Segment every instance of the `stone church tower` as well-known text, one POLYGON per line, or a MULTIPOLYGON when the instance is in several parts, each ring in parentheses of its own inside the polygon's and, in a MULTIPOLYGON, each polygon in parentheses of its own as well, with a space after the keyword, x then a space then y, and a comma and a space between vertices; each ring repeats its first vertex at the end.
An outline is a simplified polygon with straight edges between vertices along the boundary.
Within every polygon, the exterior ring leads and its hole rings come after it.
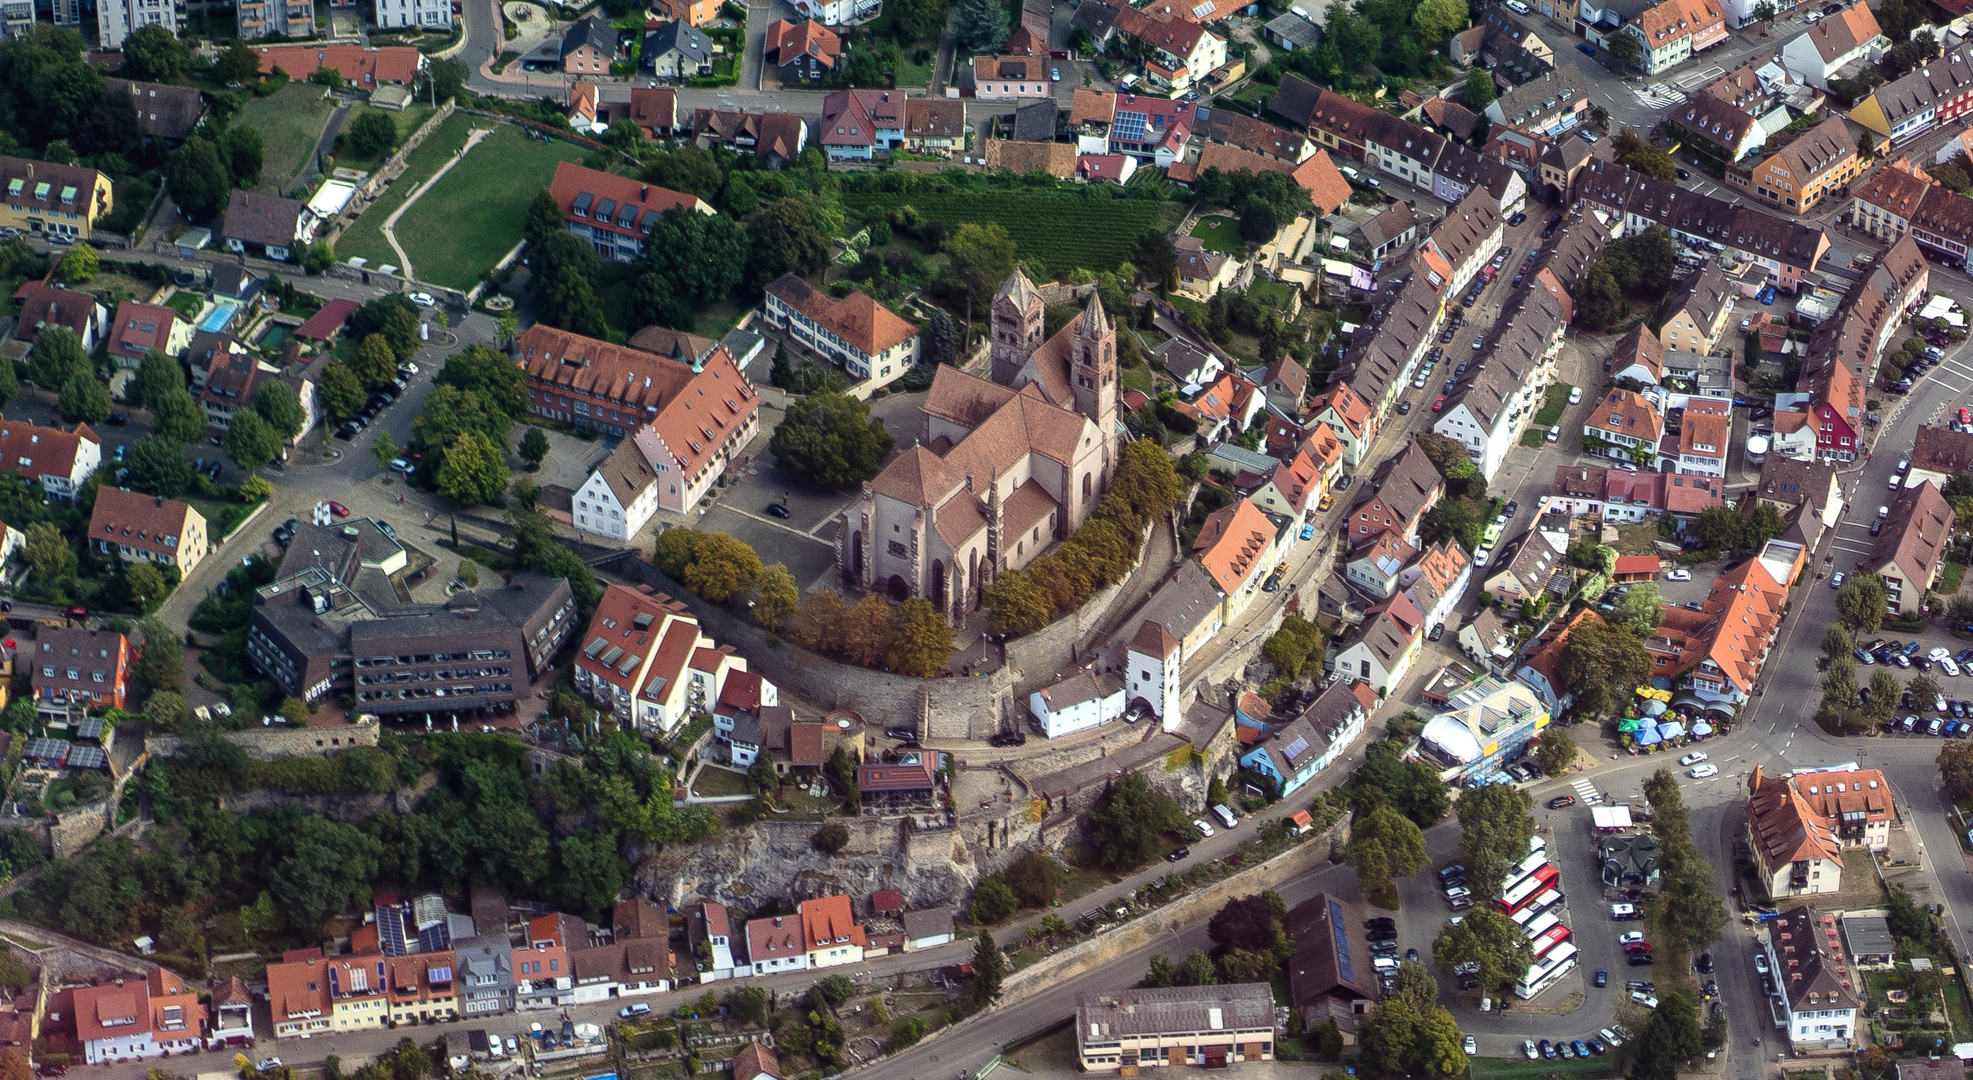
POLYGON ((1117 406, 1118 402, 1117 331, 1114 321, 1107 316, 1096 291, 1092 290, 1077 327, 1070 362, 1076 411, 1089 418, 1096 426, 1103 439, 1105 456, 1102 486, 1106 489, 1114 471, 1117 451, 1117 406))
POLYGON ((998 290, 991 309, 991 333, 990 353, 992 381, 1003 386, 1013 386, 1020 371, 1029 357, 1044 341, 1044 301, 1039 291, 1019 268, 998 290))

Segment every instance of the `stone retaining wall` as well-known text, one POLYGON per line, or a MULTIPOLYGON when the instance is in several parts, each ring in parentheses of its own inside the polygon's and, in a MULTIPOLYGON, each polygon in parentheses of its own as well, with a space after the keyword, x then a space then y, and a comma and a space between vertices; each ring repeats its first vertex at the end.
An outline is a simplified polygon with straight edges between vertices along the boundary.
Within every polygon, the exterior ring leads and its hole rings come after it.
MULTIPOLYGON (((376 747, 379 740, 379 721, 373 716, 364 715, 352 724, 325 725, 320 727, 297 727, 285 726, 253 729, 222 733, 221 738, 242 748, 249 756, 261 761, 271 761, 282 757, 325 755, 358 746, 376 747)), ((157 735, 147 738, 146 750, 155 757, 168 758, 174 755, 186 740, 176 736, 157 735)))
POLYGON ((1314 869, 1337 856, 1348 839, 1349 825, 1347 814, 1330 829, 1245 872, 1238 873, 1112 930, 1106 931, 1007 976, 1003 984, 1003 999, 1017 998, 1031 986, 1053 985, 1151 944, 1186 925, 1209 917, 1229 900, 1277 887, 1291 878, 1314 869))

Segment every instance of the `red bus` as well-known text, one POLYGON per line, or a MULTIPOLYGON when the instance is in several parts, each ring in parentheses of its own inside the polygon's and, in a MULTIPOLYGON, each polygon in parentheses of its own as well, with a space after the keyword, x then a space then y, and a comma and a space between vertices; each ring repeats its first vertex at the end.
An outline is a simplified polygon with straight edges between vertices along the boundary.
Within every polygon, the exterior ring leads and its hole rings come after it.
POLYGON ((1538 962, 1550 951, 1560 945, 1572 941, 1572 933, 1567 926, 1558 925, 1548 930, 1533 942, 1533 955, 1538 962))
POLYGON ((1501 913, 1512 916, 1525 907, 1536 897, 1553 887, 1559 879, 1559 872, 1551 865, 1544 865, 1532 875, 1513 887, 1497 902, 1501 913))

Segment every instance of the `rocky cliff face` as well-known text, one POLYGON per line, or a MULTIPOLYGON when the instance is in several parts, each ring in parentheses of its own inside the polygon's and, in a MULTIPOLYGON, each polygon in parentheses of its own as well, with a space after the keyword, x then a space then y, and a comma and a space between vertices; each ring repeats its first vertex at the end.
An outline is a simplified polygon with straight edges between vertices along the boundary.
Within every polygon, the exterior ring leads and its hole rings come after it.
POLYGON ((858 901, 877 889, 899 888, 910 908, 964 903, 982 872, 958 830, 915 833, 896 821, 861 820, 847 824, 852 838, 845 849, 832 857, 815 850, 809 840, 820 824, 811 822, 767 822, 719 833, 695 845, 681 845, 648 854, 639 863, 633 889, 670 904, 710 900, 749 910, 769 900, 794 901, 845 892, 858 901))

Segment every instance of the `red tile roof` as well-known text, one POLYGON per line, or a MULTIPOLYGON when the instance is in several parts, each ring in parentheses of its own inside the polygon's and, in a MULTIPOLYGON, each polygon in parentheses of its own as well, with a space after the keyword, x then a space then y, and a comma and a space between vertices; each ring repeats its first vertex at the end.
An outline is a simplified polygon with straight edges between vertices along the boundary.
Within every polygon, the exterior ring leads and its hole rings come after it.
POLYGON ((118 305, 108 340, 108 352, 138 359, 151 349, 166 351, 177 314, 175 309, 162 305, 125 301, 118 305))
POLYGON ((335 68, 346 82, 366 89, 385 83, 407 84, 412 81, 423 65, 423 59, 417 48, 410 46, 395 46, 367 49, 357 45, 330 45, 294 44, 259 47, 261 73, 266 74, 279 65, 292 79, 302 80, 322 68, 335 68))

